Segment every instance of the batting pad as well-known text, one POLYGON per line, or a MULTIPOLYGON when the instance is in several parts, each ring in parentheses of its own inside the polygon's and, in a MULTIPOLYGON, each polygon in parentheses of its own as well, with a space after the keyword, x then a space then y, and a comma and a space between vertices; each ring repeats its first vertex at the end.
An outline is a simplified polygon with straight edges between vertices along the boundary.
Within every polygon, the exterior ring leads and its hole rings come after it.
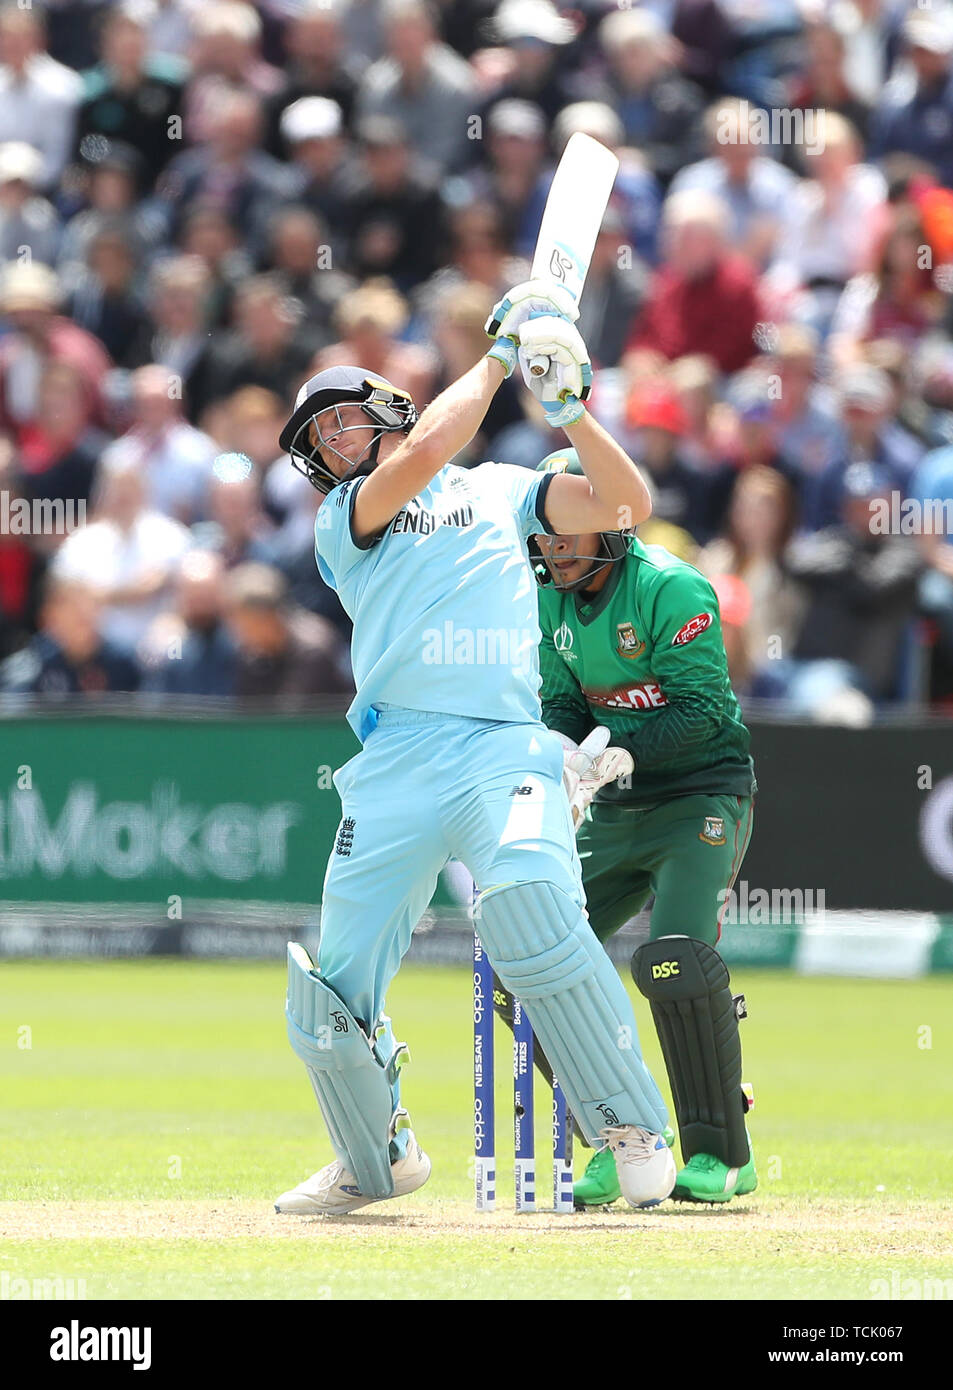
POLYGON ((667 1124, 667 1111, 660 1093, 642 1059, 634 1015, 622 982, 579 907, 564 892, 546 881, 509 884, 481 896, 475 913, 480 938, 503 985, 523 1001, 531 1023, 581 1129, 589 1141, 598 1143, 600 1130, 610 1125, 635 1124, 657 1134, 667 1124))
POLYGON ((369 1037, 339 997, 321 980, 306 950, 297 943, 288 943, 288 989, 285 1014, 290 1045, 305 1064, 337 1157, 354 1176, 361 1194, 382 1198, 392 1195, 394 1187, 388 1146, 396 1113, 395 1097, 397 1054, 385 1065, 378 1060, 369 1037))
POLYGON ((730 1167, 742 1167, 749 1159, 749 1148, 744 1122, 745 1102, 741 1086, 742 1063, 737 1010, 730 989, 729 972, 718 952, 706 943, 687 936, 668 936, 644 943, 633 955, 631 965, 633 980, 650 1003, 672 1089, 684 1162, 699 1153, 712 1154, 730 1167))

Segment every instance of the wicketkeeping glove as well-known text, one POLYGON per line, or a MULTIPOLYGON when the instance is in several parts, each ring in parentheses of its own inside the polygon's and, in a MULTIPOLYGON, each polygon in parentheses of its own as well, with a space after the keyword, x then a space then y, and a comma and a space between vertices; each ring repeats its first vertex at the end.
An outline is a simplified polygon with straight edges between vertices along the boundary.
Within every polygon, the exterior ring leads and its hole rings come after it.
POLYGON ((567 735, 559 734, 564 747, 564 761, 563 782, 570 804, 574 829, 578 829, 587 809, 596 793, 601 787, 621 777, 631 775, 635 767, 633 756, 623 748, 609 747, 610 731, 604 726, 597 726, 578 746, 567 735))

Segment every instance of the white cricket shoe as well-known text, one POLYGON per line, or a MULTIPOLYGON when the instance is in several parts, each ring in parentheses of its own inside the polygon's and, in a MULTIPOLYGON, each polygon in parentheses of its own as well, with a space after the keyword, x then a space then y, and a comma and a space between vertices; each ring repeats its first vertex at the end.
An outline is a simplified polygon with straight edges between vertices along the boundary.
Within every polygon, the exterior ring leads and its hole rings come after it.
MULTIPOLYGON (((346 1214, 372 1203, 391 1199, 363 1195, 358 1188, 355 1177, 336 1159, 295 1188, 282 1194, 275 1202, 275 1211, 280 1214, 315 1215, 321 1214, 336 1215, 346 1214)), ((418 1144, 412 1131, 408 1131, 407 1155, 391 1165, 394 1182, 392 1197, 403 1196, 421 1187, 431 1175, 431 1161, 418 1144)))
POLYGON ((605 1127, 601 1132, 614 1156, 622 1194, 631 1206, 641 1208, 655 1206, 670 1196, 675 1185, 677 1173, 675 1161, 664 1136, 633 1125, 605 1127))

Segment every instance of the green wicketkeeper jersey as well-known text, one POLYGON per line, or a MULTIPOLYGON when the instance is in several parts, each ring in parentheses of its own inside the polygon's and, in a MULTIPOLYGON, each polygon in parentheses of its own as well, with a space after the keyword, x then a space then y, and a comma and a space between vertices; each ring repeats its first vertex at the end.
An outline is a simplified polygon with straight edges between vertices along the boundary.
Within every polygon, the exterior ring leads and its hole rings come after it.
POLYGON ((626 558, 613 565, 605 585, 588 603, 576 592, 564 593, 548 585, 539 594, 543 721, 578 742, 599 723, 611 729, 611 744, 631 751, 637 767, 629 788, 611 783, 598 794, 599 799, 646 806, 668 798, 697 792, 751 794, 756 790, 749 735, 729 680, 717 599, 710 583, 699 571, 659 546, 646 546, 634 538, 626 558))

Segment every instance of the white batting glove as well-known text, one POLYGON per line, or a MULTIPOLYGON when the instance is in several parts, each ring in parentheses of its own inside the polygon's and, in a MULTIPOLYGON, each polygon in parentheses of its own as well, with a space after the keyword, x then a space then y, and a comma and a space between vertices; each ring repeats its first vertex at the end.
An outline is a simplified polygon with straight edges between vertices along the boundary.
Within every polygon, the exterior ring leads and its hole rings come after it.
POLYGON ((563 319, 551 316, 537 316, 526 321, 519 330, 519 349, 518 358, 524 381, 543 406, 549 424, 561 426, 576 422, 584 412, 582 404, 590 394, 592 382, 592 369, 585 343, 575 326, 563 319), (533 375, 530 365, 534 358, 549 359, 549 369, 541 375, 533 375))
POLYGON ((485 326, 485 331, 491 338, 508 337, 518 340, 520 327, 533 315, 555 315, 574 323, 579 312, 574 299, 563 287, 547 280, 538 279, 524 282, 507 291, 506 295, 495 305, 485 326))

